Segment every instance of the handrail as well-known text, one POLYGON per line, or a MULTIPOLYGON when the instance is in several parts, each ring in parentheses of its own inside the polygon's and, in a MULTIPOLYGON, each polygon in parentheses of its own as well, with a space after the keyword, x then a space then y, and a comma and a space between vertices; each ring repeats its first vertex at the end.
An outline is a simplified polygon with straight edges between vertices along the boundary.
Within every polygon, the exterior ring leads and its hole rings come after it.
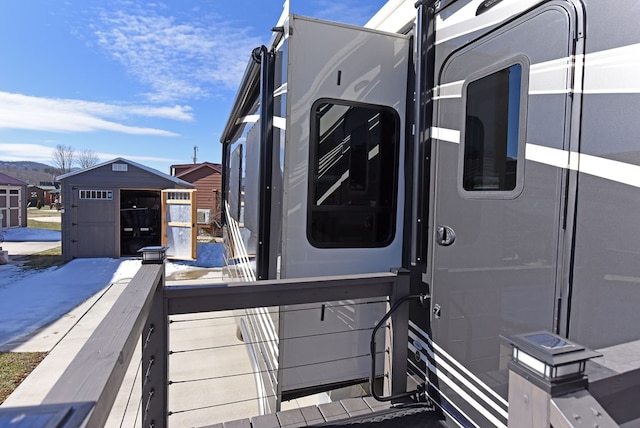
POLYGON ((42 404, 93 402, 94 406, 85 422, 87 426, 103 426, 108 416, 148 317, 152 309, 152 303, 155 292, 164 285, 164 265, 142 265, 109 312, 95 330, 87 341, 43 400, 42 404))
MULTIPOLYGON (((164 264, 143 264, 108 313, 47 395, 40 406, 28 408, 34 413, 60 405, 74 414, 73 422, 66 426, 103 426, 107 420, 137 345, 142 337, 142 411, 143 425, 162 427, 168 425, 168 384, 167 379, 168 319, 169 315, 247 308, 312 303, 389 296, 393 301, 408 291, 408 276, 392 272, 262 281, 256 282, 222 284, 216 283, 198 286, 165 286, 164 264), (82 422, 77 421, 86 415, 82 422)), ((20 412, 28 414, 29 409, 22 408, 20 412)))
POLYGON ((376 351, 377 347, 375 337, 377 332, 397 310, 402 304, 411 300, 418 300, 423 307, 428 296, 424 294, 418 295, 410 295, 402 297, 394 303, 390 309, 376 325, 373 329, 371 335, 370 347, 371 363, 371 369, 369 382, 370 386, 370 391, 372 395, 376 400, 385 402, 404 398, 412 396, 422 391, 418 388, 415 390, 407 392, 395 393, 385 397, 378 395, 375 389, 376 365, 376 351))

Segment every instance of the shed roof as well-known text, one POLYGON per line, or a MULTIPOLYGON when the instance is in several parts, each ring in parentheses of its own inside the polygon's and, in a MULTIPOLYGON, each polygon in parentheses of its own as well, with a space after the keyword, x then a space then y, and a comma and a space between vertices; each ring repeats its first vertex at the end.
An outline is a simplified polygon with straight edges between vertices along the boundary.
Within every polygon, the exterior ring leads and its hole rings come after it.
POLYGON ((22 181, 18 179, 5 174, 4 173, 0 173, 0 185, 10 185, 25 186, 29 185, 27 183, 22 181))
POLYGON ((27 187, 32 188, 36 188, 46 191, 58 190, 57 189, 55 186, 47 185, 30 185, 27 187))
POLYGON ((182 177, 200 169, 205 168, 211 169, 213 172, 222 173, 222 167, 220 164, 216 164, 208 162, 202 162, 204 163, 192 164, 172 165, 171 168, 176 169, 187 168, 175 174, 176 177, 182 177))
POLYGON ((63 180, 70 177, 85 173, 92 170, 114 163, 126 163, 133 166, 148 172, 180 185, 189 187, 193 187, 193 184, 176 177, 161 172, 155 169, 137 163, 120 157, 114 159, 94 166, 64 174, 56 177, 56 180, 63 180))

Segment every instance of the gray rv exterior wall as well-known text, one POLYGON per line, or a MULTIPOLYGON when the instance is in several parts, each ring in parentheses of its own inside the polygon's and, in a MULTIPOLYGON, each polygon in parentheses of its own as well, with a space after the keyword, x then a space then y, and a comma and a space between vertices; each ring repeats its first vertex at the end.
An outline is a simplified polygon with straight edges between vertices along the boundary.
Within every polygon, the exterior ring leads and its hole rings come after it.
POLYGON ((97 257, 120 258, 120 190, 149 190, 160 191, 166 189, 188 189, 194 186, 150 169, 146 169, 124 160, 119 159, 91 168, 59 177, 61 182, 62 222, 62 255, 65 262, 77 258, 97 257), (79 191, 83 189, 90 190, 104 190, 113 192, 113 200, 79 200, 79 191), (127 164, 127 171, 113 171, 113 164, 127 164), (79 245, 72 245, 80 240, 84 241, 81 253, 77 249, 79 245))
MULTIPOLYGON (((638 308, 640 300, 640 229, 637 224, 640 210, 640 189, 636 186, 579 172, 578 179, 575 230, 575 247, 571 315, 568 336, 576 341, 596 347, 604 347, 639 339, 640 312, 638 308)), ((621 80, 615 72, 617 67, 623 68, 626 62, 637 61, 637 50, 629 49, 625 54, 625 49, 640 43, 640 28, 637 24, 640 14, 640 4, 635 0, 619 0, 614 3, 588 0, 585 7, 587 17, 585 87, 582 105, 580 153, 629 165, 640 166, 640 122, 637 117, 640 106, 640 94, 628 88, 622 91, 614 90, 621 80), (590 68, 590 55, 608 59, 611 71, 604 75, 601 69, 590 68), (589 82, 601 82, 603 91, 595 92, 589 82)))

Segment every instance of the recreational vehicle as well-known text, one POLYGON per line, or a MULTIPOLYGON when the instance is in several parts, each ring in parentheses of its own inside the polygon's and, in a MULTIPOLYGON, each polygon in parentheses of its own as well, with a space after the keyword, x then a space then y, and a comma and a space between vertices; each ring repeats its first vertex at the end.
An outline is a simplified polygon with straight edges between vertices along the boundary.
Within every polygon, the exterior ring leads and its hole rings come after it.
MULTIPOLYGON (((640 5, 634 0, 421 0, 390 0, 363 28, 291 14, 288 2, 268 45, 254 49, 223 135, 224 197, 227 254, 233 275, 249 280, 356 274, 402 268, 409 271, 412 293, 428 297, 426 306, 411 305, 408 338, 410 383, 424 384, 429 396, 452 421, 465 426, 506 426, 509 414, 507 373, 512 350, 504 338, 544 330, 601 352, 640 340, 640 229, 637 224, 640 201, 640 154, 636 115, 640 108, 640 5)), ((382 318, 387 310, 385 302, 353 300, 301 307, 260 309, 246 314, 241 324, 241 334, 250 344, 258 380, 264 412, 276 410, 282 400, 361 382, 368 377, 369 357, 348 358, 340 354, 345 347, 366 355, 370 332, 362 332, 382 318)))

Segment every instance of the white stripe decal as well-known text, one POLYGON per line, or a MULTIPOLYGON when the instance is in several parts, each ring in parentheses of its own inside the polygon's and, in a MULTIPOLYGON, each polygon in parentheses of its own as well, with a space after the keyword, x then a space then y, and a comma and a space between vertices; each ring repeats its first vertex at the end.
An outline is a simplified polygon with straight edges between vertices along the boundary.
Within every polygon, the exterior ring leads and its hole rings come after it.
POLYGON ((283 94, 286 94, 288 91, 288 86, 287 82, 285 82, 279 87, 274 90, 273 94, 274 98, 275 98, 283 94))
POLYGON ((435 94, 434 99, 459 98, 461 97, 464 81, 460 80, 462 81, 457 81, 443 84, 436 87, 434 91, 435 94))
POLYGON ((456 130, 437 127, 432 127, 429 131, 430 138, 444 141, 454 143, 460 143, 460 131, 456 130))
POLYGON ((569 169, 573 170, 612 181, 640 188, 640 166, 595 156, 545 147, 531 144, 526 144, 526 159, 532 161, 565 169, 569 169))
POLYGON ((248 116, 244 116, 237 119, 236 124, 237 125, 241 124, 242 123, 254 123, 258 121, 259 119, 259 115, 246 115, 248 116))
MULTIPOLYGON (((434 355, 434 359, 436 363, 436 367, 443 369, 451 376, 452 376, 468 390, 500 414, 503 418, 508 419, 508 412, 491 399, 474 385, 469 382, 464 376, 460 375, 457 370, 438 355, 434 355)), ((473 407, 487 417, 485 414, 485 407, 476 400, 471 398, 469 394, 465 393, 469 399, 464 401, 476 403, 473 407)), ((415 334, 410 331, 408 336, 415 340, 419 340, 415 334)), ((411 349, 412 353, 415 353, 417 349, 413 345, 409 344, 409 349, 411 349)), ((421 352, 421 360, 427 362, 426 357, 421 352)), ((439 379, 441 377, 438 373, 439 379)), ((425 343, 423 346, 427 346, 425 343)), ((489 415, 494 416, 489 413, 489 415)))
MULTIPOLYGON (((507 428, 507 426, 499 420, 494 415, 487 411, 473 398, 460 387, 460 386, 447 376, 441 374, 436 367, 428 363, 422 353, 423 361, 427 362, 430 371, 436 375, 440 381, 444 383, 463 399, 466 403, 471 404, 472 407, 481 414, 494 425, 501 428, 507 428)), ((443 363, 437 361, 438 357, 436 357, 436 365, 443 363)), ((473 422, 470 418, 466 418, 473 422)), ((509 417, 506 415, 505 419, 509 417)))
MULTIPOLYGON (((596 94, 635 94, 640 93, 640 81, 637 77, 640 73, 640 43, 588 54, 568 57, 531 65, 530 70, 529 95, 573 93, 596 94), (570 78, 571 70, 575 70, 574 88, 570 88, 570 78), (584 87, 582 77, 584 73, 584 87)), ((457 81, 440 85, 436 87, 434 99, 460 98, 464 81, 457 81)))
POLYGON ((282 117, 274 116, 273 119, 273 123, 274 127, 284 130, 286 129, 286 119, 282 117))
POLYGON ((587 174, 636 187, 640 187, 640 166, 602 158, 584 154, 579 154, 579 166, 578 171, 587 174))
POLYGON ((569 165, 569 153, 566 151, 533 144, 527 143, 525 147, 525 158, 528 160, 561 168, 566 169, 569 165))
MULTIPOLYGON (((525 149, 525 156, 527 160, 560 168, 573 170, 612 181, 640 188, 640 166, 590 155, 573 152, 527 143, 525 149)), ((432 126, 430 130, 430 137, 438 140, 456 144, 460 144, 460 131, 432 126)))
MULTIPOLYGON (((480 385, 495 398, 498 402, 502 404, 506 407, 508 407, 508 402, 505 400, 491 388, 484 383, 472 373, 461 364, 452 357, 445 352, 442 348, 432 341, 429 335, 421 329, 414 323, 410 320, 409 325, 416 330, 425 337, 428 342, 441 354, 447 357, 451 361, 469 378, 473 379, 476 383, 480 385)), ((423 345, 427 345, 425 342, 423 345)))
MULTIPOLYGON (((570 87, 570 71, 573 66, 573 57, 568 57, 531 65, 529 79, 529 95, 564 94, 571 92, 570 87)), ((433 100, 459 98, 462 96, 462 91, 465 81, 461 80, 442 84, 435 87, 433 100)))
POLYGON ((627 93, 640 93, 640 81, 637 76, 640 75, 640 44, 635 44, 622 47, 589 54, 585 56, 584 85, 583 93, 588 94, 627 93))
POLYGON ((542 63, 534 64, 530 66, 529 87, 528 91, 530 95, 548 94, 565 94, 570 92, 570 71, 573 65, 573 57, 569 58, 563 58, 542 63))

